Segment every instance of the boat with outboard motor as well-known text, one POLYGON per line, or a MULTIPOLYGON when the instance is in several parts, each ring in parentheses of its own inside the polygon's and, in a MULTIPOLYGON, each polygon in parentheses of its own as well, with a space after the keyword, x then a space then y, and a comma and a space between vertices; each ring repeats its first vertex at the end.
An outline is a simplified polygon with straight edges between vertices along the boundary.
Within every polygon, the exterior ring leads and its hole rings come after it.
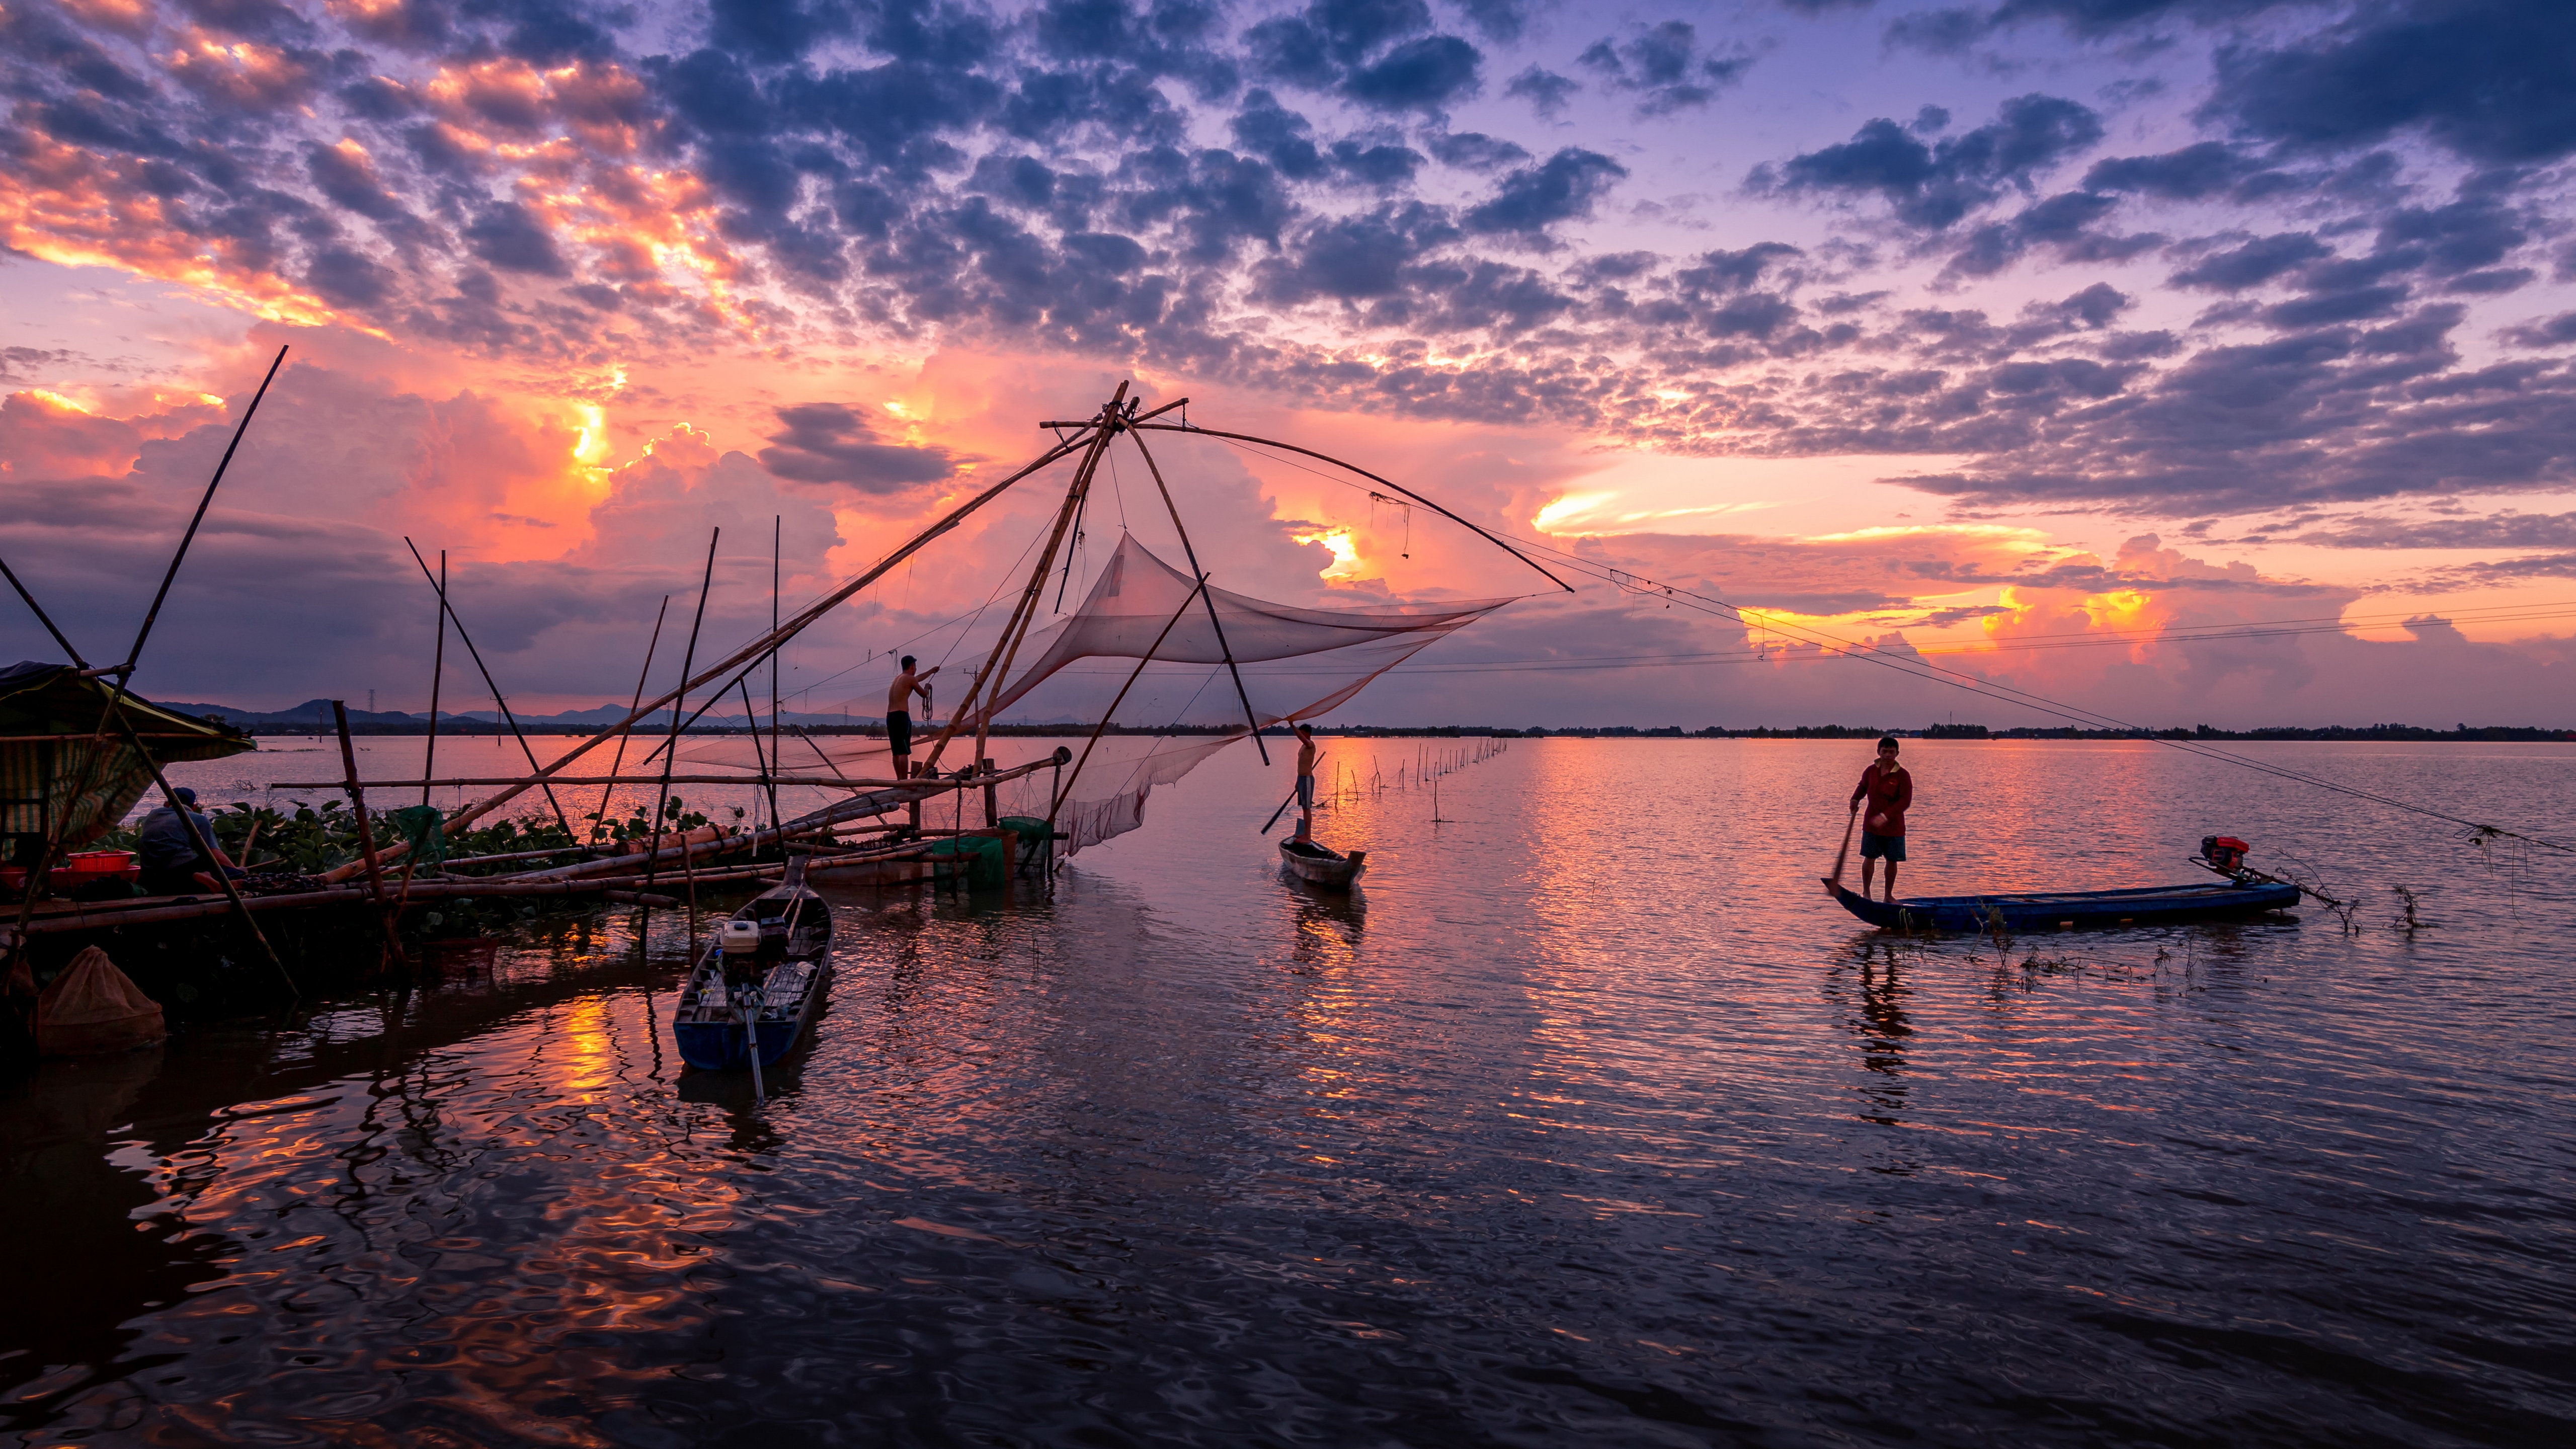
POLYGON ((693 1068, 735 1071, 754 1066, 754 1041, 759 1065, 772 1065, 794 1048, 819 1011, 831 981, 832 916, 827 905, 805 883, 806 855, 791 855, 784 881, 736 910, 690 974, 673 1014, 673 1034, 681 1055, 693 1068))
POLYGON ((1884 929, 1971 932, 2002 930, 2010 932, 2063 928, 2154 925, 2254 917, 2296 906, 2305 888, 2244 866, 2247 844, 2232 837, 2206 837, 2194 862, 2222 876, 2223 881, 2113 890, 2010 892, 1873 901, 1848 889, 1832 876, 1822 879, 1828 894, 1856 917, 1884 929))

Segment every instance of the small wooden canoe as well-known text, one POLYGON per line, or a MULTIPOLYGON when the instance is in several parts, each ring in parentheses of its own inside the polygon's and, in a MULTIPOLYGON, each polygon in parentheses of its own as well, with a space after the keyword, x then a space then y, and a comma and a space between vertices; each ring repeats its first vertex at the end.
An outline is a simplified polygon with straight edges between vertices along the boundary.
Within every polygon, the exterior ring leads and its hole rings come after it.
POLYGON ((1349 889, 1365 868, 1367 851, 1353 851, 1344 856, 1311 840, 1298 840, 1292 836, 1278 842, 1283 867, 1302 880, 1326 889, 1349 889))
POLYGON ((761 1065, 772 1065, 794 1048, 819 1011, 831 981, 832 918, 828 907, 804 882, 805 856, 794 856, 784 882, 735 911, 732 920, 755 923, 759 934, 758 951, 727 956, 721 934, 691 971, 673 1015, 673 1035, 683 1059, 692 1067, 711 1070, 748 1069, 755 1032, 761 1065))
POLYGON ((1864 898, 1827 877, 1824 882, 1832 897, 1858 918, 1885 929, 1972 932, 2001 928, 2015 933, 2071 927, 2144 926, 2203 920, 2244 918, 2295 906, 2301 896, 2299 886, 2278 882, 2242 883, 2226 882, 2098 891, 2000 893, 1989 895, 1910 898, 1891 903, 1864 898))

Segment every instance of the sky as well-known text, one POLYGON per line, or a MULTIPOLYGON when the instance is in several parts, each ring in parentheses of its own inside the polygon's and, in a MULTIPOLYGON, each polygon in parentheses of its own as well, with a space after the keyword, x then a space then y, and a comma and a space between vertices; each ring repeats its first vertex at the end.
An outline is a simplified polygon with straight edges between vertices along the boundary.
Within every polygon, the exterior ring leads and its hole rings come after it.
MULTIPOLYGON (((1951 5, 1852 0, 1605 6, 1501 0, 609 3, 551 0, 0 0, 0 552, 95 663, 124 654, 181 531, 273 358, 287 348, 140 663, 145 695, 267 709, 322 695, 426 709, 436 607, 411 550, 448 571, 460 621, 512 706, 539 713, 631 698, 655 628, 654 686, 767 626, 773 559, 790 612, 1016 467, 1120 384, 1205 426, 1285 439, 1353 461, 1532 551, 1573 593, 1455 524, 1350 477, 1201 437, 1153 442, 1202 565, 1231 591, 1316 608, 1530 595, 1421 654, 1332 718, 1515 726, 2058 723, 2035 699, 2147 724, 2576 723, 2575 6, 2502 0, 2019 0, 1951 5), (1815 641, 1928 659, 1989 691, 1946 689, 1815 641)), ((880 712, 890 653, 968 660, 1005 615, 1068 478, 1041 473, 803 635, 784 660, 790 709, 880 712)), ((1181 544, 1139 457, 1123 452, 1071 555, 1072 600, 1124 532, 1175 561, 1181 544)), ((61 655, 15 605, 0 615, 0 659, 61 655)), ((489 707, 482 680, 452 640, 442 706, 489 707)))

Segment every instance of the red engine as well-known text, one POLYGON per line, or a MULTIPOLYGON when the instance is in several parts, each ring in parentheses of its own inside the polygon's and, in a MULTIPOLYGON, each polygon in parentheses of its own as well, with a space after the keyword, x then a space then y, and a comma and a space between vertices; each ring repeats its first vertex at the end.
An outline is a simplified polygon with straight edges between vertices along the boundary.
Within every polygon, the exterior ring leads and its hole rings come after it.
POLYGON ((2250 849, 2249 843, 2233 837, 2214 835, 2203 839, 2200 853, 2213 867, 2223 872, 2233 872, 2243 867, 2243 862, 2250 849))

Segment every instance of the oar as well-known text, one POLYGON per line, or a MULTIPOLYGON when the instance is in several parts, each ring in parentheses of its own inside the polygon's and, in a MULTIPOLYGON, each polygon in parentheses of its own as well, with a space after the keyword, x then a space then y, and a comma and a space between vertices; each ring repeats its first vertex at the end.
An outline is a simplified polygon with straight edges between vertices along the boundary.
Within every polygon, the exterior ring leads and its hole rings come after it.
POLYGON ((765 1088, 760 1060, 760 1046, 757 1034, 758 1017, 762 1006, 760 991, 755 987, 746 990, 737 1000, 746 1004, 743 1008, 751 1071, 754 1079, 756 1110, 765 1107, 765 1088))
POLYGON ((1837 891, 1843 873, 1852 835, 1857 823, 1859 810, 1855 809, 1851 812, 1842 844, 1838 852, 1833 872, 1825 887, 1829 896, 1837 891))
MULTIPOLYGON (((1291 790, 1279 807, 1260 829, 1259 833, 1266 835, 1296 797, 1296 791, 1293 783, 1291 790)), ((1318 754, 1317 763, 1321 762, 1323 756, 1318 754)))

